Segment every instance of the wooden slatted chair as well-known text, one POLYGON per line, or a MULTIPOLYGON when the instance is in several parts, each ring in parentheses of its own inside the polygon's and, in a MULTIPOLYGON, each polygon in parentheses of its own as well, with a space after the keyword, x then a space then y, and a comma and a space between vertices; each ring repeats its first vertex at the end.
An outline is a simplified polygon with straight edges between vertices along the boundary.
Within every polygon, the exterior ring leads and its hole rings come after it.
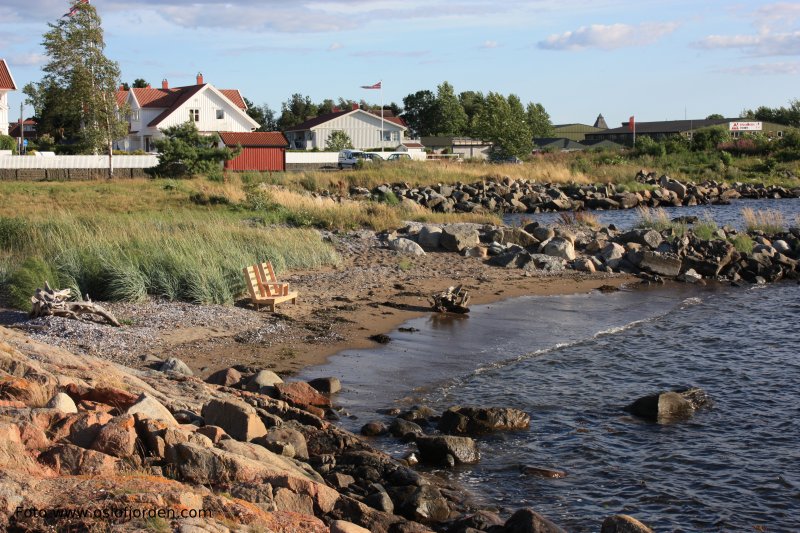
POLYGON ((249 266, 243 269, 248 290, 251 300, 258 311, 261 305, 265 305, 269 306, 271 312, 274 312, 276 305, 283 302, 290 301, 296 304, 296 300, 298 296, 298 291, 289 291, 289 283, 281 283, 277 281, 273 268, 270 262, 266 262, 249 266))

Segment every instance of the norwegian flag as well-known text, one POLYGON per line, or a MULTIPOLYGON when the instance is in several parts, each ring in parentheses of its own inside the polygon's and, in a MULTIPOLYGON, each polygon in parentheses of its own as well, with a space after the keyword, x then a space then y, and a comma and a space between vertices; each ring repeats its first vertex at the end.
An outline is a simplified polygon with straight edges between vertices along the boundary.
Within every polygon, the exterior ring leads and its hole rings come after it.
POLYGON ((635 117, 633 116, 632 115, 629 119, 628 128, 630 131, 635 132, 635 117))
POLYGON ((369 86, 361 86, 362 89, 381 89, 382 87, 382 82, 379 81, 379 82, 373 85, 369 86))
POLYGON ((79 7, 78 6, 82 4, 90 4, 90 0, 77 0, 77 1, 70 10, 69 12, 65 13, 62 17, 62 18, 75 16, 74 15, 78 12, 79 7))

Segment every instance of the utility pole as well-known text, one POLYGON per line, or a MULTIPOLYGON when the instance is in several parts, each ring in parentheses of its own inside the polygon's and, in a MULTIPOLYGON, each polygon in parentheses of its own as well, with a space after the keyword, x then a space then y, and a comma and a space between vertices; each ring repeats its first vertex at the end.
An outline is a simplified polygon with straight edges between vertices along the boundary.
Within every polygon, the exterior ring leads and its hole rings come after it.
POLYGON ((19 121, 20 131, 20 136, 19 147, 18 154, 22 155, 24 147, 24 103, 20 103, 20 117, 19 121))

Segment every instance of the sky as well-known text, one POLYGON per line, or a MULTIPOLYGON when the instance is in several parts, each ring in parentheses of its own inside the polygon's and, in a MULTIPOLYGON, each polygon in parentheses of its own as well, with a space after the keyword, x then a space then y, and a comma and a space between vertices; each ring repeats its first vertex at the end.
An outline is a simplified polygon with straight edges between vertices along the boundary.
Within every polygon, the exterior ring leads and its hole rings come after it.
MULTIPOLYGON (((198 72, 218 88, 238 88, 246 98, 277 110, 294 92, 309 96, 316 102, 337 97, 380 103, 381 93, 359 88, 382 80, 384 102, 401 104, 404 96, 448 81, 459 91, 515 93, 524 101, 542 102, 554 123, 593 123, 600 112, 612 128, 634 115, 638 121, 702 118, 715 112, 731 118, 750 108, 783 106, 800 97, 800 2, 689 0, 418 0, 91 0, 102 18, 106 41, 106 55, 120 64, 123 82, 143 78, 158 88, 165 77, 171 86, 192 85, 198 72)), ((40 44, 48 22, 55 22, 71 6, 70 0, 2 0, 0 7, 0 57, 7 59, 18 86, 41 79, 41 66, 48 60, 40 44)), ((16 118, 23 94, 10 93, 11 116, 16 118)))

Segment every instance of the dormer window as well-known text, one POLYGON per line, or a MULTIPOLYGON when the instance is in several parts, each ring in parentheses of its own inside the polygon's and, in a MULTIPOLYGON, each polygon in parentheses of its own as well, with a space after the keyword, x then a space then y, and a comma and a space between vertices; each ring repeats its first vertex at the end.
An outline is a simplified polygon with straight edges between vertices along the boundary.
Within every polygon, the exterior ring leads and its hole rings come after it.
POLYGON ((140 114, 139 110, 132 110, 131 113, 131 120, 134 121, 139 121, 140 119, 140 114))
POLYGON ((199 109, 189 109, 189 120, 192 122, 199 122, 199 109))

